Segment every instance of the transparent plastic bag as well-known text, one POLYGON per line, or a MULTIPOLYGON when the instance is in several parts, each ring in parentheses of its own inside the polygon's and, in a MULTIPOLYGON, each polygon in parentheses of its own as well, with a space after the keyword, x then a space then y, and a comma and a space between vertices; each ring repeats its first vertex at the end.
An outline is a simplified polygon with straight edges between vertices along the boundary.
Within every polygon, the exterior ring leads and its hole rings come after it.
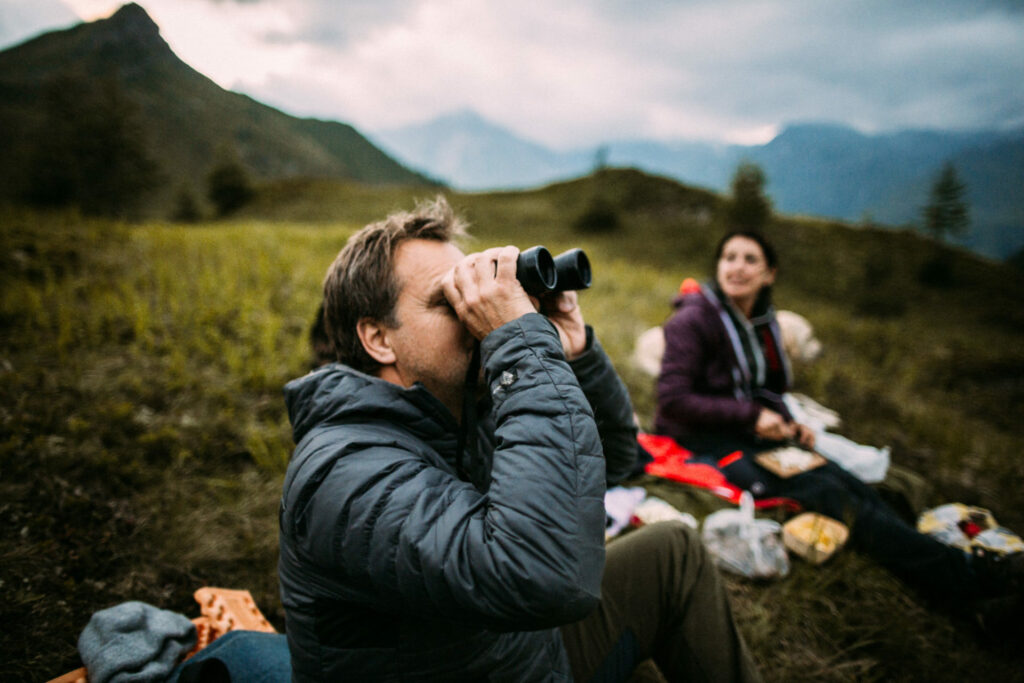
POLYGON ((920 515, 917 522, 917 530, 929 535, 946 544, 960 549, 969 554, 978 550, 999 555, 1011 554, 1024 551, 1024 539, 1008 529, 999 526, 991 512, 987 509, 958 503, 950 503, 927 510, 920 515))
POLYGON ((750 578, 765 579, 786 577, 789 571, 789 561, 781 536, 781 527, 777 522, 755 518, 753 497, 746 490, 741 496, 739 510, 721 510, 707 516, 704 521, 702 535, 704 543, 721 569, 750 578))

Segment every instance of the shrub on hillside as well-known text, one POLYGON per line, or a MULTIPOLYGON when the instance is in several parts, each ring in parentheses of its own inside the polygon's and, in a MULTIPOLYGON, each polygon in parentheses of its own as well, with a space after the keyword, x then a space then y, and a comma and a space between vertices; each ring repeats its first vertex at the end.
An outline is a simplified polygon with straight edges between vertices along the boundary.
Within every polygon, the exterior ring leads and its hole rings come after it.
POLYGON ((919 283, 928 287, 937 288, 947 288, 955 285, 955 279, 952 264, 949 259, 941 254, 939 254, 923 263, 918 272, 918 279, 919 283))
POLYGON ((617 209, 608 201, 600 197, 595 197, 588 205, 584 211, 574 222, 574 228, 580 232, 597 233, 609 232, 619 229, 621 222, 617 209))
POLYGON ((225 216, 236 211, 249 201, 254 196, 254 190, 248 174, 239 160, 229 157, 213 168, 208 177, 208 197, 213 204, 218 216, 225 216))
POLYGON ((197 223, 202 217, 202 212, 194 193, 190 187, 183 185, 179 189, 175 199, 175 207, 171 217, 175 222, 190 223, 197 223))
POLYGON ((864 266, 863 285, 855 298, 857 313, 878 318, 898 317, 904 314, 907 308, 906 295, 893 281, 894 263, 889 255, 880 254, 866 260, 864 266))

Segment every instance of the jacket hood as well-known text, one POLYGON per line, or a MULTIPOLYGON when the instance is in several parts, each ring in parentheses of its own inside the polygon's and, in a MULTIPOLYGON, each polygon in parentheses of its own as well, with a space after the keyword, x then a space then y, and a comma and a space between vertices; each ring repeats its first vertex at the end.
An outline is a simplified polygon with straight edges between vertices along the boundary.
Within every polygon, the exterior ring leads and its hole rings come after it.
MULTIPOLYGON (((711 279, 703 284, 680 292, 672 301, 673 308, 677 310, 687 305, 707 305, 717 309, 717 307, 712 301, 712 297, 719 302, 724 302, 728 300, 715 280, 711 279), (710 298, 706 292, 712 293, 710 298)), ((766 321, 774 317, 774 308, 772 304, 772 296, 771 287, 765 287, 760 292, 753 308, 750 319, 752 324, 759 324, 762 320, 766 321)))
POLYGON ((331 363, 286 384, 283 390, 295 444, 300 441, 315 427, 326 422, 358 422, 383 421, 400 424, 427 441, 448 440, 448 436, 457 432, 459 426, 450 411, 420 383, 406 388, 357 371, 340 363, 331 363))
POLYGON ((676 295, 672 302, 673 308, 677 310, 687 306, 693 306, 697 305, 704 306, 711 306, 711 303, 699 288, 695 291, 682 292, 676 295))

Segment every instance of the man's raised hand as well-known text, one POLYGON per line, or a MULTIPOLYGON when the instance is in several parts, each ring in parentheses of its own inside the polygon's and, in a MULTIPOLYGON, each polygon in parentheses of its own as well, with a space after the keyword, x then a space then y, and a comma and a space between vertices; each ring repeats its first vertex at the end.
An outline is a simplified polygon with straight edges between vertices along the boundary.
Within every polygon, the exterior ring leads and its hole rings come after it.
POLYGON ((520 250, 513 246, 506 246, 468 255, 445 277, 442 283, 445 295, 460 319, 475 338, 482 340, 493 330, 528 313, 536 312, 534 306, 516 278, 516 261, 520 250))

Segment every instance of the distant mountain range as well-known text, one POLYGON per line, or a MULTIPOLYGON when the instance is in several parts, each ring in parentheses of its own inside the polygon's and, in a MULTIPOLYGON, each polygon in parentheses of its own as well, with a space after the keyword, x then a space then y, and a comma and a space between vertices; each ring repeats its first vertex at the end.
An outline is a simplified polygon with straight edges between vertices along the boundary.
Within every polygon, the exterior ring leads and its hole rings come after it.
POLYGON ((294 117, 240 94, 226 91, 179 59, 161 37, 159 29, 142 7, 132 2, 105 19, 46 34, 0 52, 0 169, 0 196, 11 196, 18 188, 20 143, 33 135, 41 117, 46 88, 58 78, 70 78, 90 86, 112 78, 129 101, 137 105, 148 148, 167 180, 165 195, 187 182, 201 195, 203 181, 222 146, 232 147, 251 174, 264 180, 304 176, 334 178, 385 184, 433 184, 389 157, 348 124, 294 117))
POLYGON ((413 126, 374 132, 369 140, 347 123, 294 117, 240 94, 224 90, 180 60, 161 37, 157 26, 140 6, 132 2, 107 19, 44 34, 0 53, 0 202, 22 192, 27 142, 42 135, 46 92, 60 79, 72 79, 79 87, 98 88, 112 80, 138 110, 139 127, 165 181, 153 203, 156 214, 165 214, 178 187, 189 186, 201 197, 205 179, 222 149, 231 148, 255 178, 271 180, 300 177, 344 179, 373 184, 438 185, 438 180, 464 190, 527 188, 587 174, 600 164, 635 168, 724 193, 737 164, 745 158, 759 164, 768 176, 768 191, 778 211, 900 226, 917 222, 934 179, 944 161, 952 161, 967 184, 973 227, 961 243, 980 253, 1002 259, 1024 248, 1024 131, 955 133, 935 131, 909 131, 869 136, 839 125, 810 124, 790 126, 766 145, 747 146, 679 141, 621 140, 585 149, 555 150, 525 139, 467 110, 413 126))
POLYGON ((842 125, 820 124, 791 125, 765 145, 746 146, 685 141, 672 143, 644 140, 612 141, 600 148, 555 151, 515 135, 467 110, 420 124, 369 133, 371 138, 397 158, 456 187, 469 190, 502 189, 535 186, 588 173, 600 162, 615 166, 633 167, 725 193, 737 165, 744 159, 760 164, 768 178, 767 191, 779 212, 809 214, 858 222, 870 221, 899 226, 918 222, 936 174, 947 160, 952 162, 967 185, 973 227, 960 243, 979 253, 1003 259, 1024 246, 1024 132, 975 132, 905 131, 881 135, 865 135, 842 125))

